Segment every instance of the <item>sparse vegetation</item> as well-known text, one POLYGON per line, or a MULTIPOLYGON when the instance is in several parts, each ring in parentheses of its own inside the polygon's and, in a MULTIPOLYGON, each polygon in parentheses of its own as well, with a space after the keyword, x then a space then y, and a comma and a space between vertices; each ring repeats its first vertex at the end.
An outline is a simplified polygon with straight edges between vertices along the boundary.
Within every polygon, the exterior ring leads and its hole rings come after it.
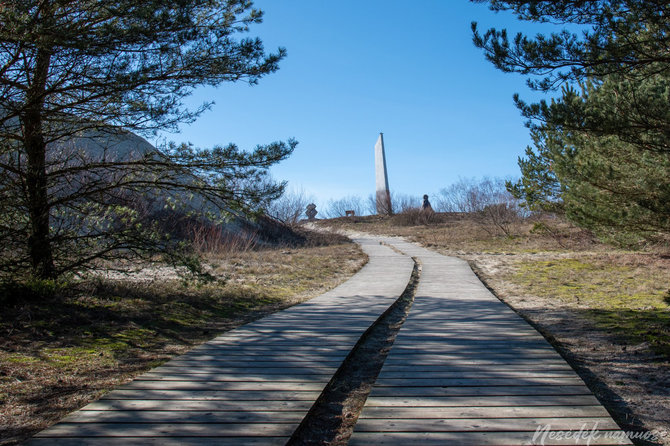
POLYGON ((409 208, 399 213, 392 216, 393 225, 406 226, 430 225, 444 221, 441 215, 436 213, 431 210, 425 210, 416 207, 414 208, 409 208))
POLYGON ((346 216, 346 211, 354 211, 355 215, 361 215, 369 213, 369 203, 366 205, 360 197, 356 196, 348 196, 339 199, 329 201, 322 213, 324 218, 337 218, 346 216))
POLYGON ((599 244, 589 232, 576 227, 561 219, 546 215, 515 219, 507 235, 497 231, 492 222, 486 227, 479 216, 467 213, 434 213, 428 222, 419 221, 413 218, 414 211, 389 217, 377 216, 366 216, 353 219, 333 219, 322 223, 330 227, 342 229, 351 229, 378 234, 397 235, 407 237, 428 247, 438 248, 449 254, 487 253, 491 254, 502 253, 529 253, 547 251, 583 250, 594 249, 598 246, 602 249, 608 249, 607 245, 599 244))
POLYGON ((278 198, 267 204, 266 214, 289 225, 294 225, 306 217, 306 207, 311 203, 315 201, 315 198, 306 194, 304 190, 298 189, 286 191, 278 198))

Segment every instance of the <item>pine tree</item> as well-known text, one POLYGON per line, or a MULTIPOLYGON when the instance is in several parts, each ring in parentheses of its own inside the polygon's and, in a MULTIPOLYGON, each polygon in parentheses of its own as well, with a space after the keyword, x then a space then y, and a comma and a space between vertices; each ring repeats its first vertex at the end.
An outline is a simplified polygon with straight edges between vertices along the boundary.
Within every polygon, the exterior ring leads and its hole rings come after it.
POLYGON ((670 232, 670 115, 667 105, 670 97, 670 57, 667 50, 670 39, 669 4, 653 1, 494 1, 489 2, 493 10, 512 10, 523 20, 579 24, 586 28, 581 36, 565 31, 547 36, 528 37, 519 34, 511 42, 506 32, 492 29, 481 35, 473 23, 474 42, 500 70, 530 75, 529 84, 534 89, 549 92, 561 88, 560 98, 528 105, 516 95, 515 102, 528 121, 535 147, 526 149, 526 157, 518 160, 523 176, 518 183, 509 185, 510 190, 532 208, 564 213, 577 224, 593 230, 608 239, 628 243, 645 239, 666 238, 670 232))
POLYGON ((17 272, 30 268, 35 277, 50 278, 81 267, 95 259, 164 247, 165 239, 153 232, 138 198, 171 200, 189 195, 222 209, 252 210, 257 202, 280 195, 283 185, 266 181, 266 167, 289 156, 296 142, 274 143, 245 153, 233 145, 200 151, 184 144, 122 157, 112 155, 115 150, 104 143, 130 137, 129 131, 142 134, 175 129, 178 124, 193 121, 209 104, 192 111, 183 106, 183 99, 199 86, 244 80, 253 84, 276 69, 286 50, 267 55, 259 39, 239 38, 252 24, 261 22, 262 14, 247 0, 13 0, 0 2, 0 192, 1 202, 0 233, 4 261, 0 266, 4 271, 17 272), (99 147, 95 154, 67 145, 73 140, 94 140, 99 147))

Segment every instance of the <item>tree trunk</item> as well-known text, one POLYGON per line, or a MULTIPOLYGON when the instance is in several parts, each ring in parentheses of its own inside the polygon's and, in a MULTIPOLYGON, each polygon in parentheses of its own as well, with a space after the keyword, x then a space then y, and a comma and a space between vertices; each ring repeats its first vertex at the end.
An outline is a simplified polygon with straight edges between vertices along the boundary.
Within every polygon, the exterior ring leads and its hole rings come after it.
POLYGON ((48 51, 38 50, 33 81, 27 95, 27 104, 22 119, 24 135, 24 145, 27 157, 26 185, 28 196, 28 211, 30 222, 30 233, 27 241, 29 255, 31 260, 33 276, 42 279, 55 278, 56 274, 50 238, 50 209, 48 193, 48 177, 46 167, 46 146, 42 118, 45 93, 51 55, 48 51))

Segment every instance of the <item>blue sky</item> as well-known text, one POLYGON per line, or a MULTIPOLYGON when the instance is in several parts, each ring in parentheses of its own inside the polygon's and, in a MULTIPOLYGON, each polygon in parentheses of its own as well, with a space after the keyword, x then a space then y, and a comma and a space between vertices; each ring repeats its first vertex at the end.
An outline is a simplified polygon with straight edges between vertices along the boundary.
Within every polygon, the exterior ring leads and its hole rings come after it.
POLYGON ((300 142, 292 157, 271 170, 273 177, 314 197, 321 208, 328 200, 350 195, 365 197, 374 192, 374 145, 380 131, 384 131, 390 187, 395 192, 414 195, 433 194, 462 177, 518 176, 517 158, 531 141, 511 98, 516 91, 525 99, 536 99, 540 95, 527 89, 523 76, 498 72, 471 42, 470 22, 477 21, 482 29, 493 26, 533 33, 546 28, 520 23, 510 14, 494 14, 483 4, 473 4, 466 0, 419 0, 415 1, 377 0, 256 0, 254 5, 265 11, 264 23, 253 27, 249 36, 260 36, 269 51, 283 45, 289 52, 279 71, 262 79, 257 86, 240 83, 198 89, 188 101, 193 105, 214 99, 215 105, 193 124, 182 127, 180 134, 167 136, 176 141, 188 141, 202 148, 233 142, 249 150, 256 145, 294 137, 300 142))

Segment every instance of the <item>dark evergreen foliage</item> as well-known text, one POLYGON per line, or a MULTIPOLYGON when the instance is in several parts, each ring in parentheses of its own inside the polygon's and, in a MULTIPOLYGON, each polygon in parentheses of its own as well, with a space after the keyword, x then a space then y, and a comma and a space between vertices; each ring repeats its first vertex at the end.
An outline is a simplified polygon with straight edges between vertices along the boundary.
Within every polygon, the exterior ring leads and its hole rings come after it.
POLYGON ((99 147, 96 154, 70 144, 72 140, 118 141, 132 136, 125 131, 144 133, 175 129, 178 123, 191 122, 211 103, 192 111, 183 106, 183 100, 195 87, 243 80, 253 84, 262 77, 277 70, 285 49, 267 55, 259 39, 241 38, 251 24, 261 22, 262 14, 248 0, 11 0, 0 2, 0 239, 3 260, 0 269, 16 273, 30 269, 35 277, 49 278, 86 266, 91 260, 164 250, 171 240, 152 230, 150 201, 174 204, 182 199, 205 209, 251 212, 261 201, 278 196, 284 187, 266 179, 266 167, 289 156, 296 142, 274 143, 246 153, 233 146, 198 151, 187 145, 174 145, 163 150, 145 150, 125 156, 114 155, 115 147, 99 147))
POLYGON ((533 38, 519 34, 510 40, 505 30, 492 29, 481 35, 473 23, 474 42, 500 70, 530 75, 529 85, 536 90, 552 91, 560 87, 560 97, 529 105, 515 96, 515 102, 528 121, 535 147, 526 149, 526 157, 519 160, 523 178, 518 183, 509 185, 510 190, 531 208, 564 213, 576 223, 593 230, 605 238, 628 244, 646 240, 666 239, 670 233, 670 100, 670 18, 670 4, 666 2, 622 0, 596 1, 492 1, 489 6, 495 10, 511 10, 522 20, 582 25, 585 29, 581 35, 564 31, 547 36, 539 35, 533 38))

